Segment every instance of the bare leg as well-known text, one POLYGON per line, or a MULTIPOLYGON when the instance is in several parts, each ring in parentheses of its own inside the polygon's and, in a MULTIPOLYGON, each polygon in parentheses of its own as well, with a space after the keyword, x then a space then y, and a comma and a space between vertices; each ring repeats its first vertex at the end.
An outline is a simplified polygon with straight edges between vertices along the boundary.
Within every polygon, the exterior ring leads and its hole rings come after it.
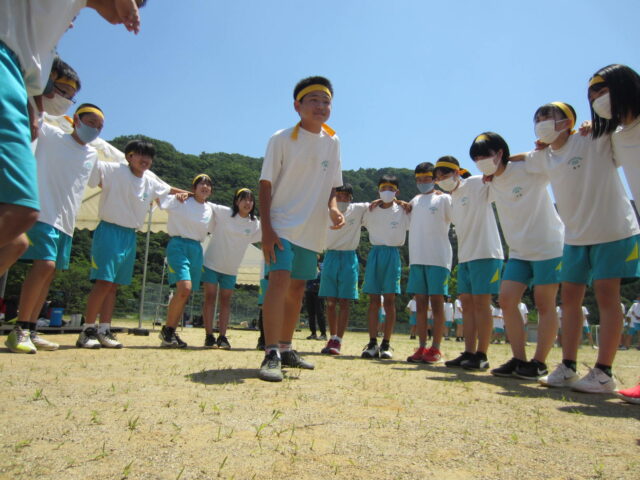
POLYGON ((433 313, 433 317, 434 321, 433 326, 433 334, 432 345, 440 346, 445 328, 444 295, 430 295, 430 303, 433 313))
POLYGON ((168 327, 177 328, 183 313, 185 307, 189 299, 192 289, 192 284, 190 280, 182 280, 177 282, 176 287, 176 291, 168 306, 167 319, 166 323, 168 327))
POLYGON ((384 308, 386 316, 384 327, 384 333, 383 340, 389 341, 393 333, 394 328, 396 319, 395 294, 383 294, 384 298, 384 308))
POLYGON ((338 302, 340 309, 338 319, 337 332, 337 336, 343 339, 348 324, 350 308, 350 299, 339 299, 338 302))
POLYGON ((327 314, 327 318, 329 325, 329 331, 331 336, 337 335, 338 325, 337 298, 333 297, 327 297, 326 300, 327 314))
POLYGON ((594 281, 594 288, 600 316, 600 330, 598 358, 596 363, 611 366, 615 358, 623 324, 622 313, 620 307, 620 279, 602 279, 594 281))
POLYGON ((100 323, 111 323, 116 301, 117 289, 118 285, 114 283, 113 287, 105 298, 99 313, 100 323))
POLYGON ((378 326, 378 316, 380 308, 381 303, 379 294, 369 294, 369 306, 368 310, 369 326, 369 338, 377 338, 378 326))
POLYGON ((209 335, 213 333, 213 319, 216 303, 216 299, 218 288, 218 284, 207 283, 203 283, 204 289, 203 317, 203 321, 206 334, 209 335))
MULTIPOLYGON (((577 351, 581 339, 582 325, 582 305, 586 286, 582 284, 563 282, 561 291, 562 305, 562 349, 563 359, 577 361, 577 351)), ((618 301, 618 311, 619 309, 619 299, 618 301)))
POLYGON ((230 316, 230 309, 231 299, 234 289, 220 289, 220 296, 219 327, 219 334, 222 336, 226 336, 226 333, 229 322, 230 316))
POLYGON ((556 300, 558 288, 558 284, 548 284, 546 285, 536 285, 534 289, 534 298, 536 307, 539 313, 538 337, 536 350, 533 358, 539 362, 546 363, 546 359, 553 345, 558 327, 558 322, 556 308, 556 300))
POLYGON ((262 308, 263 312, 263 323, 265 335, 265 346, 277 345, 280 339, 283 326, 283 322, 285 299, 289 288, 290 280, 290 272, 286 270, 278 270, 269 272, 269 281, 262 308))
POLYGON ((491 335, 493 327, 492 321, 491 302, 491 294, 481 294, 479 295, 473 295, 474 315, 478 339, 478 344, 477 351, 487 353, 491 339, 491 335))
POLYGON ((27 274, 21 290, 19 303, 18 320, 24 322, 36 323, 40 311, 48 293, 50 284, 55 274, 55 262, 47 260, 34 260, 32 267, 27 274))
POLYGON ((476 352, 477 346, 477 331, 476 326, 474 305, 472 295, 467 293, 459 295, 459 298, 462 304, 463 314, 463 330, 465 347, 465 351, 472 353, 476 352))
POLYGON ((416 302, 416 330, 418 337, 420 345, 426 345, 427 339, 427 320, 428 300, 428 296, 423 294, 415 294, 416 302))
POLYGON ((294 331, 299 321, 300 313, 305 290, 306 282, 305 280, 295 279, 290 279, 289 287, 285 297, 284 310, 284 320, 281 331, 279 341, 282 342, 291 342, 292 340, 294 331))
POLYGON ((522 317, 518 309, 518 305, 527 286, 519 282, 507 280, 502 280, 499 301, 503 312, 506 330, 509 338, 513 356, 519 360, 526 361, 525 342, 524 330, 522 317))
POLYGON ((102 311, 103 304, 109 295, 115 295, 115 291, 117 290, 117 284, 102 280, 96 280, 87 300, 87 304, 85 314, 85 324, 90 325, 95 324, 98 314, 103 312, 102 311))
MULTIPOLYGON (((11 244, 15 245, 13 242, 30 229, 36 222, 38 218, 38 211, 31 208, 12 204, 0 203, 0 259, 9 252, 2 249, 11 244)), ((0 274, 4 273, 0 270, 0 274)))

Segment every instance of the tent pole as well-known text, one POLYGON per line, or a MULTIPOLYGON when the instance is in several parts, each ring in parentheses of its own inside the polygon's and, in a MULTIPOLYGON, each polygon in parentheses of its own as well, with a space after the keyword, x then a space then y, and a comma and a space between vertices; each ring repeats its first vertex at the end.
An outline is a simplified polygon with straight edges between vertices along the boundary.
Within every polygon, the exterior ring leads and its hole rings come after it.
POLYGON ((158 320, 158 317, 159 311, 163 301, 163 287, 165 272, 167 263, 167 259, 165 256, 163 263, 163 268, 162 272, 160 290, 159 299, 156 305, 156 310, 152 327, 152 330, 155 331, 155 325, 158 320))
POLYGON ((148 215, 145 253, 143 271, 142 289, 140 297, 139 316, 138 328, 141 329, 142 325, 142 320, 144 305, 146 283, 147 269, 148 254, 149 250, 151 225, 153 204, 150 204, 148 215))

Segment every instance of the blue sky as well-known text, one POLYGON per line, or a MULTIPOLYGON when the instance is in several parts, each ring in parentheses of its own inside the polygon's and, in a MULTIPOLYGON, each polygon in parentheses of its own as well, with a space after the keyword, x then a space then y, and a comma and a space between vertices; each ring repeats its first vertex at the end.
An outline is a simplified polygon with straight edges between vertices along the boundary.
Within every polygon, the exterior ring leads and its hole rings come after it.
POLYGON ((412 168, 418 163, 451 154, 477 174, 467 153, 475 135, 488 129, 503 134, 513 152, 531 149, 534 140, 532 117, 537 106, 558 99, 573 104, 580 120, 588 119, 587 80, 596 70, 611 63, 625 63, 640 72, 640 4, 639 0, 509 1, 348 0, 319 2, 244 0, 225 2, 214 0, 150 0, 142 12, 142 32, 136 37, 119 26, 110 26, 91 10, 84 10, 59 45, 59 54, 80 73, 83 85, 77 101, 99 104, 107 114, 103 138, 139 133, 167 141, 184 153, 225 152, 261 157, 271 134, 298 121, 292 105, 292 91, 297 80, 315 73, 329 77, 336 89, 330 124, 341 138, 343 169, 398 167, 412 168))

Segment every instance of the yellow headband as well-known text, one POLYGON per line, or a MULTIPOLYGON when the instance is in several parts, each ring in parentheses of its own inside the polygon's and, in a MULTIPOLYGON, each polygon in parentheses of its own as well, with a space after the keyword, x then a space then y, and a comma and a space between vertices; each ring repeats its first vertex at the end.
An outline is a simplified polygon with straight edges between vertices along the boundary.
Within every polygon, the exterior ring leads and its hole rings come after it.
POLYGON ((396 192, 398 189, 399 188, 395 185, 391 183, 387 182, 383 183, 382 183, 377 187, 380 189, 387 186, 392 187, 396 192))
MULTIPOLYGON (((331 137, 333 137, 334 136, 336 132, 330 127, 326 124, 322 124, 322 130, 331 137)), ((299 122, 295 127, 291 134, 290 138, 295 141, 298 137, 301 123, 299 122)))
POLYGON ((486 141, 490 140, 488 136, 489 135, 484 134, 480 134, 479 137, 478 135, 474 141, 474 143, 480 142, 482 141, 486 141))
POLYGON ((201 173, 203 174, 200 174, 195 177, 194 178, 192 182, 192 186, 195 186, 196 182, 201 178, 206 179, 211 183, 212 183, 211 179, 207 174, 201 173))
POLYGON ((606 83, 604 79, 599 75, 594 75, 589 82, 589 87, 591 87, 594 85, 601 83, 606 83))
POLYGON ((447 168, 451 169, 457 172, 460 170, 460 166, 453 163, 445 161, 438 161, 435 166, 436 169, 440 167, 447 168))
POLYGON ((433 177, 433 173, 431 172, 423 172, 419 173, 416 173, 415 176, 416 178, 429 177, 433 177))
POLYGON ((332 97, 331 91, 325 86, 318 84, 314 84, 306 87, 299 92, 296 96, 296 101, 300 101, 304 96, 314 91, 320 91, 326 93, 331 99, 332 97))
POLYGON ((570 131, 575 125, 576 119, 573 113, 569 107, 568 106, 568 105, 562 102, 551 102, 551 105, 553 105, 559 108, 571 122, 570 131))
POLYGON ((77 82, 73 80, 66 77, 62 77, 60 78, 55 80, 54 83, 60 83, 68 85, 75 89, 77 92, 78 87, 77 82))
POLYGON ((92 107, 84 107, 79 109, 75 112, 77 116, 78 115, 85 113, 93 113, 97 115, 104 120, 104 115, 102 111, 96 108, 92 107))
POLYGON ((248 188, 241 188, 236 191, 235 196, 237 196, 241 193, 245 191, 252 193, 252 191, 248 188))

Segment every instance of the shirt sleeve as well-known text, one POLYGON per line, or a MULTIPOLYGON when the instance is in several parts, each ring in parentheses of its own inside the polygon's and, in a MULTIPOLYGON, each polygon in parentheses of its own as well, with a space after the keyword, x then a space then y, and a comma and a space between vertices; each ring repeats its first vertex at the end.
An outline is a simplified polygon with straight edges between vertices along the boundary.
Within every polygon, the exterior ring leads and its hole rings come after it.
POLYGON ((256 243, 261 241, 262 236, 260 220, 255 219, 256 225, 255 230, 252 236, 251 235, 250 243, 256 243))
POLYGON ((175 195, 167 195, 163 198, 162 198, 159 204, 160 208, 166 210, 172 210, 178 207, 180 204, 175 195))
POLYGON ((266 180, 273 184, 274 180, 278 178, 282 167, 283 149, 281 144, 280 135, 274 134, 269 141, 263 162, 261 171, 260 180, 266 180))
POLYGON ((525 169, 527 173, 533 173, 547 175, 547 168, 546 149, 542 149, 544 150, 532 151, 525 154, 525 169))
POLYGON ((90 174, 88 182, 88 186, 94 188, 103 183, 103 178, 104 180, 105 173, 108 168, 107 163, 99 160, 96 161, 92 170, 90 174))

